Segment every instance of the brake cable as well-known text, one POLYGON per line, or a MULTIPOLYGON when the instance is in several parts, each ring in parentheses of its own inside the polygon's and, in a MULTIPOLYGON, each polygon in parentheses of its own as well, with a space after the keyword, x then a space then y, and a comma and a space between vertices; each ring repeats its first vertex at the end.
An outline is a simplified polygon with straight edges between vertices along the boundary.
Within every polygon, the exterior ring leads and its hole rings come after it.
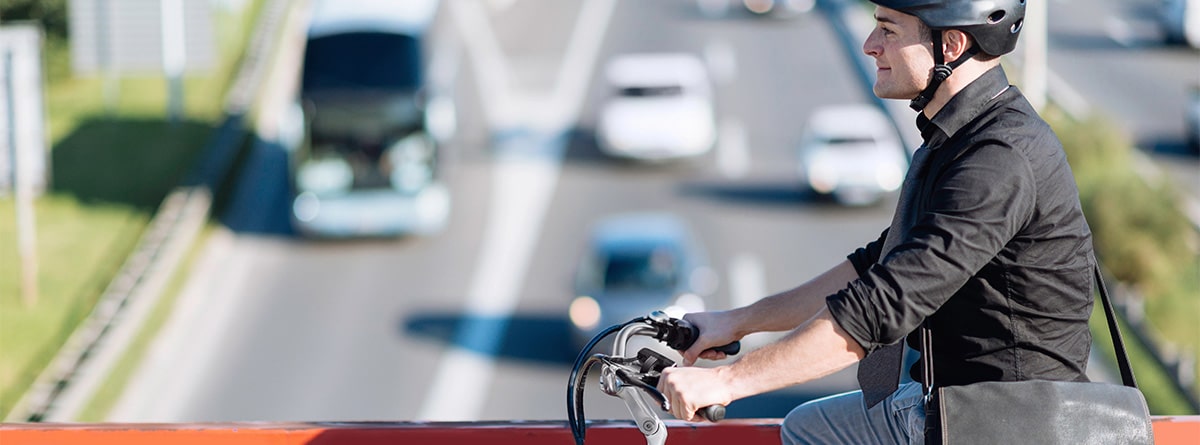
MULTIPOLYGON (((567 399, 568 420, 576 445, 583 445, 586 435, 586 423, 582 401, 588 370, 597 363, 601 363, 603 368, 601 389, 607 394, 621 398, 637 421, 640 416, 644 421, 637 422, 639 430, 646 436, 648 443, 664 443, 666 433, 656 414, 635 394, 622 391, 621 385, 627 385, 640 389, 655 400, 662 409, 669 410, 669 404, 664 395, 656 389, 661 370, 676 365, 673 361, 648 348, 644 348, 633 357, 625 357, 625 342, 633 335, 650 336, 677 350, 687 350, 699 336, 699 330, 685 320, 672 318, 658 310, 646 317, 641 317, 605 329, 591 340, 580 353, 575 362, 568 383, 567 399), (619 330, 612 357, 601 354, 588 355, 593 347, 604 338, 619 330)), ((724 419, 725 406, 713 405, 698 412, 712 422, 724 419)), ((738 354, 741 342, 735 342, 711 349, 731 355, 738 354)))

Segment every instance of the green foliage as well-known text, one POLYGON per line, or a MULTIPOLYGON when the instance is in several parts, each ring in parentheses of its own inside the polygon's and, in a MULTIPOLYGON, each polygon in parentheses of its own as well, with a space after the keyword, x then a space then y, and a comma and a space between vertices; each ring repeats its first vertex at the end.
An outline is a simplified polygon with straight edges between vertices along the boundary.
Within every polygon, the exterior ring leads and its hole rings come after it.
POLYGON ((1180 278, 1200 266, 1196 253, 1200 240, 1177 205, 1178 196, 1169 184, 1148 184, 1136 174, 1137 163, 1128 137, 1114 130, 1114 126, 1094 116, 1087 122, 1074 122, 1057 113, 1048 112, 1047 117, 1055 127, 1067 153, 1079 186, 1083 206, 1095 238, 1095 245, 1107 269, 1120 281, 1133 284, 1148 298, 1152 299, 1177 286, 1180 278))
MULTIPOLYGON (((1055 109, 1043 114, 1054 128, 1066 151, 1079 187, 1082 205, 1093 233, 1097 253, 1105 268, 1122 283, 1130 285, 1144 300, 1144 312, 1158 339, 1200 358, 1200 237, 1180 209, 1178 195, 1169 183, 1149 183, 1138 173, 1139 161, 1129 137, 1115 130, 1116 126, 1095 116, 1084 122, 1076 122, 1055 109)), ((1175 389, 1155 389, 1156 384, 1165 380, 1152 376, 1144 387, 1148 400, 1175 389)), ((1162 413, 1181 414, 1176 403, 1158 400, 1162 413)), ((1142 357, 1149 361, 1149 355, 1131 352, 1135 361, 1142 357)))
POLYGON ((49 40, 65 40, 68 34, 67 0, 0 0, 0 16, 5 22, 30 20, 40 23, 49 40))

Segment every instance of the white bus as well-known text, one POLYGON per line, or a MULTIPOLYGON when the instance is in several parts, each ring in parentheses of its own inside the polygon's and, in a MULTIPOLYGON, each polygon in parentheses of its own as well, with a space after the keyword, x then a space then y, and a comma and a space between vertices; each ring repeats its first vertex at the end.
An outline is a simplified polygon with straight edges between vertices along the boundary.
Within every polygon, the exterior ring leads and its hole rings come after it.
POLYGON ((304 138, 290 151, 293 225, 301 235, 324 237, 387 236, 431 233, 443 228, 450 209, 450 196, 440 177, 439 145, 446 137, 447 125, 439 120, 453 119, 453 106, 430 92, 425 78, 428 64, 425 36, 439 4, 436 0, 316 0, 307 33, 297 110, 303 114, 304 138))

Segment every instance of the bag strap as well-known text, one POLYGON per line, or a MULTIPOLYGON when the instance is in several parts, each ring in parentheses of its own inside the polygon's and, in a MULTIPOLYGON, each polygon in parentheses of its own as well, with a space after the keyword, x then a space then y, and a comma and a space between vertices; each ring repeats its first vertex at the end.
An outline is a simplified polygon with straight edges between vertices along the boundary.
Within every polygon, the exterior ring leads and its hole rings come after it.
POLYGON ((1107 323, 1111 335, 1115 353, 1124 386, 1128 386, 1136 389, 1137 385, 1126 351, 1115 315, 1098 262, 1097 260, 1093 269, 1096 281, 1106 315, 1107 323))
MULTIPOLYGON (((1110 332, 1123 385, 1137 389, 1136 381, 1127 355, 1107 289, 1097 260, 1094 264, 1093 269, 1095 280, 1107 320, 1107 325, 1110 332)), ((920 327, 921 345, 921 351, 923 366, 923 389, 927 399, 932 395, 931 391, 933 387, 934 377, 932 353, 932 336, 926 319, 920 327)))

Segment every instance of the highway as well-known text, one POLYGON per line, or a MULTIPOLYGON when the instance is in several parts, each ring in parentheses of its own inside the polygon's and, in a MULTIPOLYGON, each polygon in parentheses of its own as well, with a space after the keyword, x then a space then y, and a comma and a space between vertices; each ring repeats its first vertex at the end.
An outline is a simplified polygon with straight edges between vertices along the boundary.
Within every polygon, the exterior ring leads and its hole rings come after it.
MULTIPOLYGON (((737 14, 717 19, 700 16, 691 1, 582 0, 578 2, 496 0, 443 2, 433 33, 440 68, 434 81, 453 87, 460 130, 446 153, 445 171, 452 197, 451 219, 443 232, 425 237, 320 242, 296 237, 289 228, 285 156, 275 125, 298 69, 296 56, 281 55, 260 115, 259 140, 247 157, 229 205, 221 213, 222 224, 201 252, 172 316, 108 420, 128 422, 566 419, 565 390, 575 352, 566 345, 572 273, 590 223, 606 215, 624 211, 669 210, 695 225, 721 280, 707 304, 712 310, 732 307, 793 286, 834 265, 855 248, 876 237, 891 219, 894 199, 868 208, 844 208, 801 194, 793 151, 807 116, 822 105, 872 101, 834 30, 819 9, 794 19, 772 20, 737 14), (721 131, 719 147, 708 157, 680 164, 644 166, 612 161, 600 155, 592 139, 597 106, 611 91, 592 74, 615 53, 680 50, 704 56, 713 75, 721 131)), ((852 368, 814 383, 733 403, 731 417, 783 417, 796 402, 855 388, 852 368)), ((585 397, 588 418, 628 418, 623 405, 592 386, 585 397)), ((1103 57, 1078 47, 1057 49, 1054 68, 1071 78, 1072 57, 1103 57)), ((299 42, 304 16, 299 15, 285 41, 299 42)), ((1174 133, 1173 123, 1156 130, 1146 124, 1145 134, 1174 133)), ((766 339, 748 339, 751 348, 766 339)))
POLYGON ((1185 145, 1185 115, 1190 89, 1200 85, 1200 51, 1181 45, 1164 45, 1159 16, 1159 0, 1058 0, 1049 3, 1049 64, 1060 80, 1058 87, 1073 99, 1070 107, 1100 114, 1124 133, 1193 199, 1200 199, 1200 161, 1195 152, 1188 152, 1185 145))

